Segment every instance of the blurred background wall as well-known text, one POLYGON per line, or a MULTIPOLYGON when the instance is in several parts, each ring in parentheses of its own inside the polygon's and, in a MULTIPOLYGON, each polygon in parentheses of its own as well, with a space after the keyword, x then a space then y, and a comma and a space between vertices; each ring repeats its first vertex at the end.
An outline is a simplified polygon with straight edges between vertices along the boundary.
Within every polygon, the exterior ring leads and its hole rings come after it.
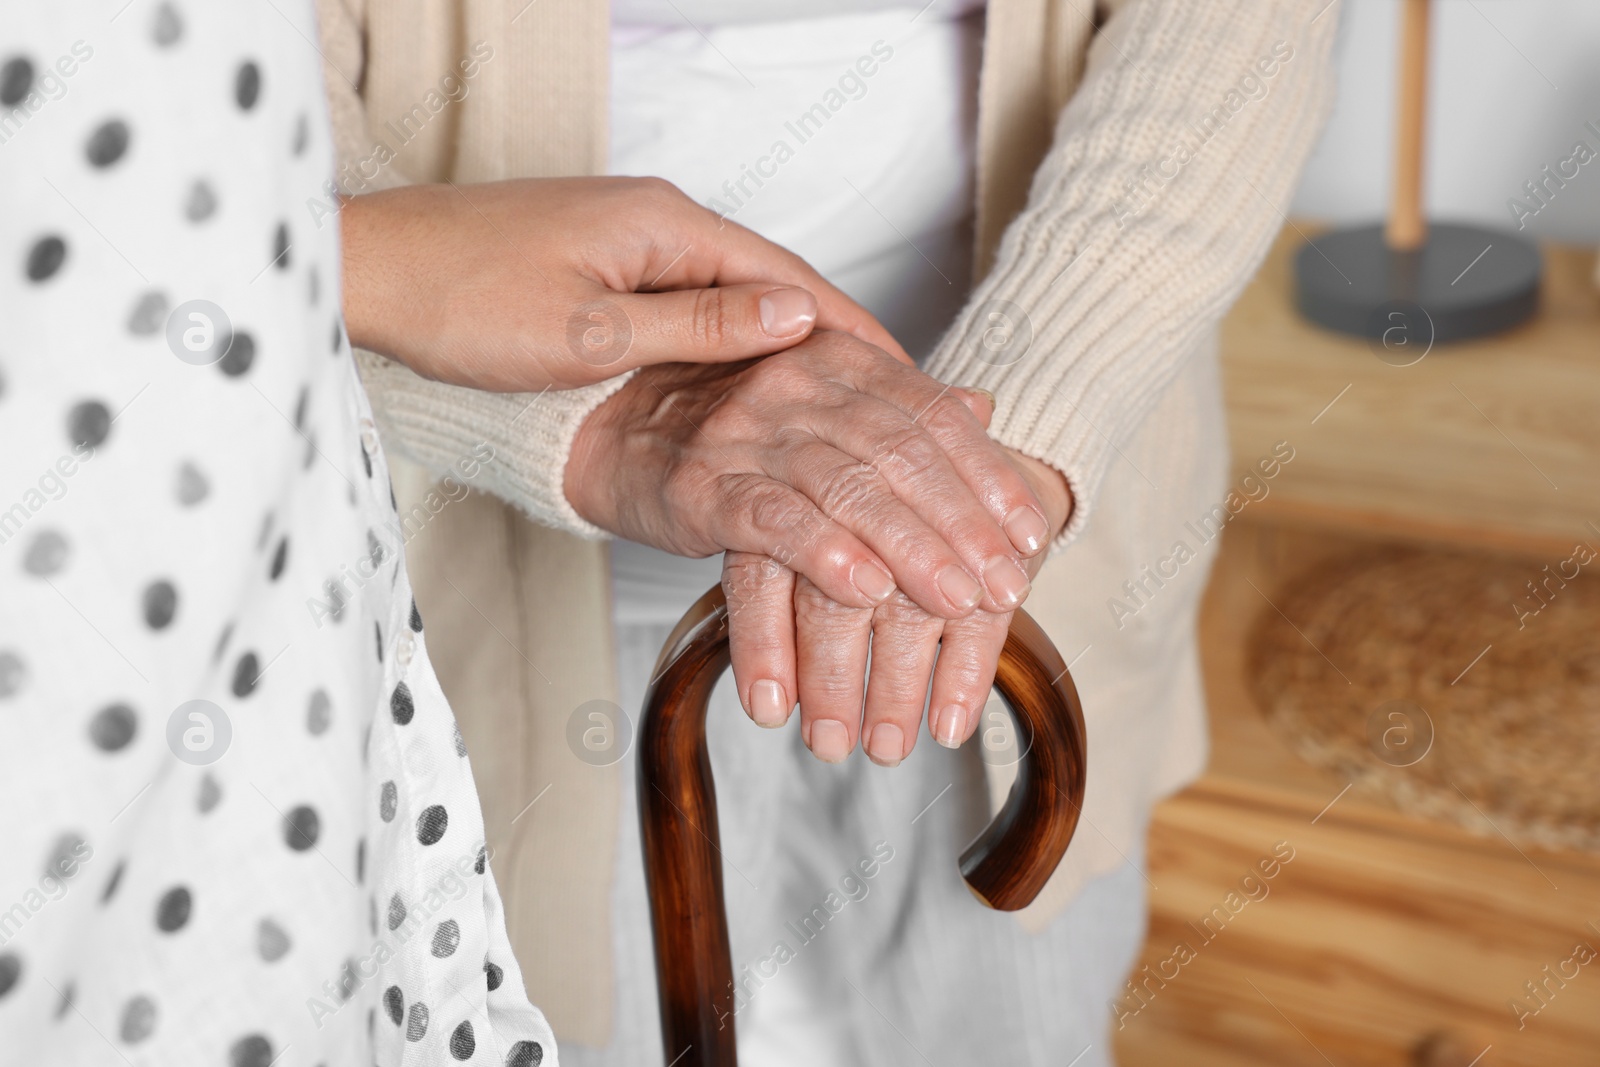
MULTIPOLYGON (((1595 0, 1440 0, 1435 4, 1428 140, 1427 199, 1431 216, 1515 228, 1507 198, 1526 198, 1521 186, 1572 155, 1574 142, 1583 140, 1600 153, 1600 135, 1584 127, 1590 120, 1600 129, 1600 3, 1595 0)), ((1339 96, 1328 127, 1308 167, 1289 214, 1341 222, 1381 217, 1388 194, 1399 4, 1394 0, 1344 0, 1338 60, 1339 96)), ((1526 224, 1525 235, 1570 242, 1600 242, 1600 159, 1593 160, 1526 224)))

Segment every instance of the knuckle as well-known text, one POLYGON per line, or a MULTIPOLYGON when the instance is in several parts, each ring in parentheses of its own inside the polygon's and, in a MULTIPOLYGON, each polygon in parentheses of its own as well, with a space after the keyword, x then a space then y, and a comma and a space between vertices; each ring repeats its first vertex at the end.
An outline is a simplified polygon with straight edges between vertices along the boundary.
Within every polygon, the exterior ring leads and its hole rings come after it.
POLYGON ((645 176, 634 179, 640 194, 662 206, 669 206, 687 197, 673 182, 658 176, 645 176))
POLYGON ((876 510, 879 506, 884 485, 875 467, 862 463, 851 463, 837 466, 823 474, 817 487, 816 502, 824 513, 837 516, 856 516, 876 510))
POLYGON ((724 291, 718 288, 700 289, 696 295, 690 321, 691 338, 694 345, 701 350, 719 350, 731 334, 731 323, 727 320, 730 311, 724 298, 724 291))
POLYGON ((881 627, 886 635, 904 635, 913 632, 919 636, 928 629, 938 630, 943 628, 945 621, 926 612, 902 592, 898 591, 875 609, 875 626, 881 627))
POLYGON ((873 466, 913 478, 919 477, 936 468, 944 454, 943 449, 928 435, 915 427, 911 427, 888 439, 880 447, 873 466))
POLYGON ((965 435, 975 428, 981 428, 976 418, 965 404, 950 392, 946 391, 928 405, 919 420, 931 433, 960 434, 965 435))
POLYGON ((771 482, 751 478, 734 494, 736 514, 742 514, 750 526, 757 534, 777 542, 796 531, 808 529, 814 522, 810 506, 800 497, 785 487, 771 482))
POLYGON ((797 626, 802 633, 809 631, 815 634, 832 634, 851 627, 870 625, 871 609, 859 609, 841 605, 830 599, 811 583, 805 582, 797 592, 794 599, 794 609, 797 626))

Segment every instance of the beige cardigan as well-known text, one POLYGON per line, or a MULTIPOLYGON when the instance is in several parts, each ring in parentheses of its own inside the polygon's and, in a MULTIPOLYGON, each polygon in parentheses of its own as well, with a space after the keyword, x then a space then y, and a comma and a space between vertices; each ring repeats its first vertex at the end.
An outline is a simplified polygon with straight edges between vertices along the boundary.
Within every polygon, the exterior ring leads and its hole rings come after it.
MULTIPOLYGON (((989 0, 979 95, 977 289, 925 368, 940 379, 988 389, 998 398, 992 436, 1063 470, 1079 500, 1063 545, 1081 534, 1117 457, 1147 444, 1146 470, 1175 450, 1221 451, 1219 435, 1201 432, 1210 378, 1182 372, 1264 256, 1329 102, 1328 55, 1336 22, 1321 0, 1125 0, 1089 9, 1088 0, 989 0), (1033 335, 1024 358, 999 367, 981 345, 994 299, 1023 308, 1033 335), (1144 425, 1177 377, 1198 400, 1170 396, 1155 427, 1144 425)), ((425 518, 407 550, 434 662, 471 747, 512 935, 533 998, 563 1038, 604 1045, 611 1027, 609 904, 618 800, 615 768, 593 768, 571 757, 565 738, 568 717, 583 702, 616 698, 605 551, 561 491, 565 456, 579 424, 620 382, 546 396, 481 394, 422 380, 403 367, 363 352, 362 371, 389 448, 439 477, 484 441, 498 457, 474 483, 486 491, 425 518)), ((358 193, 408 181, 472 181, 605 172, 609 10, 598 0, 319 0, 343 190, 358 193), (439 84, 476 57, 465 98, 446 103, 439 84)), ((1195 710, 1108 812, 1085 805, 1097 834, 1083 834, 1030 918, 1037 924, 1057 913, 1084 880, 1124 862, 1150 804, 1194 775, 1202 755, 1196 675, 1187 684, 1195 710)), ((1081 610, 1071 588, 1055 588, 1051 565, 1036 584, 1030 611, 1081 610)), ((1214 479, 1197 475, 1194 456, 1163 468, 1204 501, 1214 479)), ((1130 490, 1126 515, 1153 515, 1155 484, 1130 490)), ((405 512, 426 487, 426 476, 400 488, 405 512)))

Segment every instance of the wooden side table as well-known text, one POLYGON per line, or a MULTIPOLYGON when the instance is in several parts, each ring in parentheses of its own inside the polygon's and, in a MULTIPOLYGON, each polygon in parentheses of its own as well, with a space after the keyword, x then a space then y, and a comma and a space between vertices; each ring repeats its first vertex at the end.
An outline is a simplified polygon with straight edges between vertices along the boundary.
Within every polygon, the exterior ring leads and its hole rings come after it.
POLYGON ((1223 361, 1233 449, 1241 469, 1285 439, 1297 450, 1264 499, 1230 523, 1203 608, 1202 641, 1212 719, 1212 756, 1204 779, 1158 808, 1149 843, 1152 919, 1144 955, 1112 1023, 1122 1067, 1240 1067, 1588 1065, 1600 1062, 1600 958, 1558 987, 1545 969, 1560 970, 1581 941, 1600 951, 1600 855, 1518 847, 1487 828, 1481 836, 1345 792, 1347 782, 1300 759, 1263 720, 1245 676, 1246 636, 1284 583, 1325 557, 1380 540, 1439 544, 1511 553, 1540 563, 1565 557, 1580 536, 1600 545, 1600 432, 1600 301, 1592 287, 1594 253, 1550 247, 1543 313, 1529 326, 1491 340, 1437 349, 1412 367, 1387 366, 1362 341, 1323 333, 1298 321, 1291 308, 1287 260, 1301 238, 1290 229, 1224 326, 1223 361), (1250 901, 1226 925, 1202 923, 1282 841, 1293 851, 1260 901, 1250 901), (1548 990, 1548 1005, 1520 1026, 1511 1001, 1531 1003, 1528 981, 1548 990))

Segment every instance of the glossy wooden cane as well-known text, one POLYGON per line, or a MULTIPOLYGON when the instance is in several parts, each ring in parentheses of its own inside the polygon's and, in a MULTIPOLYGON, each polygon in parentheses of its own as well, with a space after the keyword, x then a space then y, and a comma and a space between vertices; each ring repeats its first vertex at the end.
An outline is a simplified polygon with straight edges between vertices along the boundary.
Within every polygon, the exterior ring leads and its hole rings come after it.
MULTIPOLYGON (((671 634, 658 661, 641 722, 638 785, 645 869, 651 905, 664 1046, 671 1067, 735 1067, 733 973, 725 909, 715 791, 705 736, 706 709, 715 684, 729 664, 727 607, 721 588, 713 588, 694 605, 671 634)), ((1080 702, 1065 664, 1045 634, 1024 612, 1015 613, 999 663, 996 685, 1016 716, 1021 755, 1011 793, 998 815, 961 855, 960 870, 972 892, 989 907, 1012 911, 1030 904, 1055 869, 1073 836, 1084 793, 1086 742, 1080 702)))

